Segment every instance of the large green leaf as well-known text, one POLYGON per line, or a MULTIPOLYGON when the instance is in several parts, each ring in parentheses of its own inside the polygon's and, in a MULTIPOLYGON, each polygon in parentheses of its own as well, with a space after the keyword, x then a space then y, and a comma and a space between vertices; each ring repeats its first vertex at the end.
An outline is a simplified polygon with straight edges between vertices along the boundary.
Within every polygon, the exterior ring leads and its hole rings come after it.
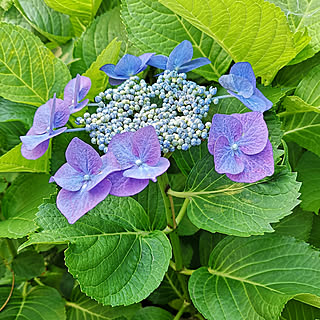
POLYGON ((282 122, 283 122, 284 138, 289 141, 293 141, 297 143, 301 146, 311 151, 320 156, 320 146, 319 142, 320 132, 320 108, 313 107, 305 102, 300 98, 295 96, 291 96, 285 98, 283 105, 286 107, 286 111, 280 114, 282 122))
POLYGON ((281 320, 312 320, 319 319, 320 317, 320 309, 305 304, 294 300, 290 300, 286 305, 285 308, 281 314, 280 319, 281 320))
MULTIPOLYGON (((320 107, 320 64, 317 65, 317 66, 311 69, 308 73, 301 81, 295 91, 295 95, 299 96, 299 97, 307 103, 311 105, 316 107, 320 107)), ((320 13, 320 6, 319 8, 319 15, 320 13)), ((320 19, 319 21, 319 27, 320 25, 320 19)))
POLYGON ((125 53, 128 43, 124 27, 120 19, 120 12, 119 8, 115 8, 112 10, 107 12, 96 18, 84 32, 75 44, 73 55, 75 59, 81 59, 71 64, 71 71, 73 75, 84 73, 113 39, 117 38, 122 41, 120 53, 125 53))
POLYGON ((213 0, 204 1, 200 0, 158 0, 164 5, 187 20, 194 26, 202 31, 217 41, 220 46, 225 49, 236 62, 243 61, 247 61, 251 63, 256 75, 261 77, 265 83, 269 83, 280 69, 296 56, 297 52, 295 45, 294 35, 290 30, 283 12, 277 7, 263 0, 243 0, 235 2, 232 0, 219 1, 213 0))
POLYGON ((70 79, 70 74, 66 65, 54 56, 35 35, 23 28, 4 23, 0 23, 0 41, 1 45, 0 58, 0 75, 1 95, 6 99, 18 102, 39 106, 43 104, 52 97, 55 92, 60 96, 66 84, 70 79))
POLYGON ((302 199, 301 207, 305 210, 312 211, 318 214, 320 207, 320 200, 319 196, 320 192, 320 158, 312 153, 310 152, 305 152, 300 159, 297 167, 298 175, 298 179, 302 182, 301 193, 301 201, 302 199))
POLYGON ((183 40, 187 40, 191 41, 194 51, 194 57, 208 57, 212 63, 206 66, 193 70, 209 80, 217 80, 220 76, 226 72, 231 62, 231 58, 223 48, 209 36, 202 32, 180 16, 180 12, 173 12, 162 5, 167 5, 167 1, 161 4, 156 0, 126 0, 122 2, 122 17, 126 27, 130 41, 144 52, 154 52, 161 54, 169 55, 173 48, 183 40))
POLYGON ((1 153, 4 153, 11 149, 20 143, 20 136, 24 136, 27 132, 26 128, 22 122, 18 121, 10 121, 8 122, 0 122, 0 135, 1 139, 0 143, 1 153))
POLYGON ((73 16, 81 21, 81 23, 87 25, 94 17, 100 5, 102 0, 90 0, 92 1, 84 0, 77 0, 76 2, 72 0, 44 0, 48 6, 57 11, 68 15, 73 16))
POLYGON ((21 154, 21 143, 0 157, 0 172, 33 172, 35 173, 40 172, 49 173, 50 165, 49 161, 51 154, 51 149, 49 146, 49 150, 43 156, 36 160, 29 160, 24 158, 21 154))
POLYGON ((293 238, 274 235, 266 235, 262 237, 253 236, 249 238, 227 237, 218 244, 211 254, 209 262, 209 268, 204 267, 200 268, 193 273, 189 281, 189 292, 192 300, 198 310, 209 320, 220 320, 224 319, 241 320, 246 319, 273 320, 278 319, 285 303, 296 295, 306 293, 320 296, 320 262, 319 253, 303 242, 298 241, 293 238))
POLYGON ((67 310, 67 320, 72 320, 129 320, 138 312, 141 307, 139 304, 136 304, 124 307, 116 307, 104 306, 91 299, 84 294, 80 292, 79 288, 77 287, 72 291, 71 300, 66 302, 67 310))
MULTIPOLYGON (((0 317, 1 319, 30 320, 66 320, 64 302, 62 298, 54 288, 43 286, 32 287, 27 293, 20 293, 18 290, 14 290, 13 294, 5 308, 1 313, 0 317)), ((8 295, 8 291, 6 287, 0 287, 0 301, 5 301, 8 295)))
POLYGON ((52 41, 60 43, 64 43, 73 37, 73 30, 72 25, 68 16, 62 13, 55 11, 47 6, 44 2, 44 0, 15 0, 15 5, 20 12, 31 25, 39 32, 52 41))
POLYGON ((132 320, 173 320, 173 315, 167 311, 158 307, 150 306, 151 307, 146 307, 138 311, 134 317, 133 316, 132 320))
POLYGON ((185 191, 177 194, 171 193, 180 197, 187 197, 191 200, 187 210, 189 218, 194 225, 207 231, 242 236, 256 235, 274 231, 270 224, 276 222, 290 214, 292 209, 300 202, 297 199, 299 195, 298 191, 300 187, 300 183, 296 182, 296 173, 288 172, 284 170, 270 178, 254 183, 237 183, 232 181, 225 176, 217 173, 214 169, 213 157, 209 155, 197 163, 189 175, 185 191))
POLYGON ((154 290, 159 286, 168 267, 171 256, 171 246, 165 234, 159 230, 151 231, 151 226, 149 218, 141 206, 134 199, 108 196, 105 200, 89 212, 73 225, 69 224, 53 203, 40 206, 37 222, 44 231, 31 235, 29 240, 22 247, 36 243, 63 243, 70 242, 69 247, 65 253, 65 261, 70 273, 79 281, 82 291, 99 302, 114 306, 131 304, 143 300, 154 290))
MULTIPOLYGON (((290 27, 293 32, 304 32, 305 28, 306 28, 308 32, 308 36, 310 36, 311 40, 307 47, 303 51, 303 57, 307 58, 313 56, 316 52, 320 51, 320 2, 317 0, 300 1, 294 0, 269 0, 267 1, 273 3, 280 8, 285 14, 289 23, 290 27)), ((301 61, 305 59, 301 59, 301 61)))
POLYGON ((43 199, 49 197, 56 189, 55 185, 49 183, 50 176, 43 174, 26 174, 18 177, 8 189, 5 194, 2 201, 2 212, 6 220, 0 222, 0 237, 16 238, 20 238, 25 236, 36 229, 36 226, 33 220, 38 210, 38 206, 43 202, 43 199))
POLYGON ((93 100, 95 96, 99 94, 100 92, 105 90, 108 82, 108 76, 102 71, 100 69, 103 65, 108 64, 116 64, 119 55, 121 44, 122 43, 116 40, 118 39, 114 39, 100 54, 97 58, 91 65, 90 68, 82 75, 89 77, 91 80, 91 87, 89 92, 86 98, 93 100))

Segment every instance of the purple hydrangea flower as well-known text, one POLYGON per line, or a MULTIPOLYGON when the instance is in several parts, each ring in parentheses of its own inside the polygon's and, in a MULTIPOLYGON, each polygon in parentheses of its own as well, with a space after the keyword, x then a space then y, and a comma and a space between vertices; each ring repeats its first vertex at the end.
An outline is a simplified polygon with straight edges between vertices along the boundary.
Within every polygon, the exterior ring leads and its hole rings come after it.
POLYGON ((210 59, 202 57, 192 60, 193 54, 193 48, 191 42, 187 40, 184 40, 178 45, 174 48, 168 57, 163 55, 158 55, 151 57, 147 64, 154 67, 165 70, 175 70, 181 73, 186 73, 192 70, 211 63, 210 59))
POLYGON ((119 61, 116 65, 112 64, 106 64, 99 69, 103 71, 109 76, 109 83, 112 85, 118 85, 128 79, 132 76, 137 74, 145 70, 147 66, 147 63, 154 53, 146 53, 138 57, 129 54, 125 54, 119 61))
POLYGON ((229 75, 224 75, 219 78, 219 82, 222 86, 228 90, 228 93, 240 100, 245 106, 254 111, 264 112, 272 107, 272 102, 265 97, 256 87, 256 81, 254 73, 250 63, 246 62, 238 62, 232 66, 229 75))
POLYGON ((73 138, 66 151, 66 158, 67 162, 59 168, 55 175, 51 177, 49 183, 54 181, 62 188, 59 193, 57 199, 57 207, 67 219, 69 223, 73 223, 107 197, 111 189, 111 182, 108 178, 108 175, 120 169, 119 164, 112 153, 108 153, 100 157, 98 153, 89 145, 78 138, 73 138))
POLYGON ((130 196, 140 192, 148 185, 150 179, 156 183, 156 177, 164 173, 170 165, 169 160, 161 156, 160 146, 155 129, 151 126, 147 126, 135 132, 128 132, 115 135, 110 142, 108 152, 112 152, 120 164, 121 168, 121 171, 112 174, 108 177, 112 183, 112 187, 110 194, 117 196, 130 196))
POLYGON ((67 130, 67 127, 63 127, 68 121, 70 114, 69 108, 65 104, 63 100, 57 99, 54 93, 54 97, 47 102, 36 110, 32 126, 25 136, 21 136, 20 139, 22 142, 21 152, 23 156, 27 159, 35 160, 40 157, 45 153, 48 148, 50 139, 58 135, 67 130))
POLYGON ((226 173, 227 177, 236 182, 241 182, 252 183, 271 175, 274 173, 274 165, 272 145, 268 139, 268 130, 265 122, 263 118, 263 114, 259 112, 248 112, 250 113, 228 115, 216 114, 213 116, 211 129, 209 134, 208 145, 209 152, 214 155, 215 169, 218 173, 226 173))
POLYGON ((88 93, 90 89, 91 85, 91 81, 90 78, 77 74, 76 78, 73 79, 69 81, 64 90, 64 100, 65 104, 69 107, 70 111, 71 114, 77 112, 87 105, 89 101, 89 99, 87 99, 83 100, 88 93), (79 101, 84 100, 81 102, 79 101))

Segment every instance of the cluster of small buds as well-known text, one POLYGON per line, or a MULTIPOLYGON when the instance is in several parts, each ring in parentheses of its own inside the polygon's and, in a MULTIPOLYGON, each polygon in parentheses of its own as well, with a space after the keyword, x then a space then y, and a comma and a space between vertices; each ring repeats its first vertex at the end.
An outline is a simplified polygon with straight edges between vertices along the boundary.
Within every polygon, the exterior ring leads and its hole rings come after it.
POLYGON ((86 112, 82 118, 77 118, 77 123, 85 125, 87 130, 90 134, 92 144, 97 144, 100 150, 107 152, 109 143, 114 135, 125 132, 135 132, 140 128, 152 125, 155 129, 158 136, 162 152, 167 153, 177 150, 187 150, 192 146, 200 145, 203 139, 207 138, 211 123, 203 123, 202 119, 206 117, 211 103, 217 90, 211 86, 208 90, 192 81, 186 80, 186 74, 166 70, 163 75, 159 76, 156 83, 149 85, 143 80, 136 76, 131 77, 115 89, 107 89, 94 99, 98 105, 96 113, 90 114, 86 112))

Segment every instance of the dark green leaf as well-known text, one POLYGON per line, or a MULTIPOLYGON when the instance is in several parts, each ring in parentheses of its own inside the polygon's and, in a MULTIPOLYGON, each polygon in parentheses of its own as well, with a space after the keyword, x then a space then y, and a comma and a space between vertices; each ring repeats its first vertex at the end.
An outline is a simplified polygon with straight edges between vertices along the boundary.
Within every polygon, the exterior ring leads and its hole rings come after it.
POLYGON ((320 318, 320 311, 319 309, 303 303, 297 301, 291 300, 286 304, 285 308, 281 314, 280 319, 281 320, 315 320, 320 318))
POLYGON ((167 311, 158 307, 157 307, 151 306, 153 307, 146 307, 138 311, 132 319, 133 320, 173 320, 173 315, 167 311))
POLYGON ((20 143, 20 136, 21 136, 25 135, 27 131, 23 123, 19 121, 11 121, 7 122, 0 122, 0 136, 2 137, 2 141, 0 143, 0 147, 2 150, 0 151, 6 151, 11 149, 20 143))

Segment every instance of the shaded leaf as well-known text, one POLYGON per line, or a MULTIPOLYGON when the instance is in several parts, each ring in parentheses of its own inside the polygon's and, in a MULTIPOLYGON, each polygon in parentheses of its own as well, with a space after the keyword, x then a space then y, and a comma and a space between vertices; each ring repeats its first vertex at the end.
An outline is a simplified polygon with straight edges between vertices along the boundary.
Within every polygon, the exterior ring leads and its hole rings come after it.
POLYGON ((152 307, 146 307, 142 309, 139 310, 132 319, 133 320, 173 320, 173 315, 167 311, 158 307, 150 306, 152 307))
POLYGON ((290 300, 286 305, 285 308, 281 314, 280 319, 281 320, 309 320, 313 319, 314 320, 320 318, 320 311, 319 309, 303 303, 294 300, 290 300))

